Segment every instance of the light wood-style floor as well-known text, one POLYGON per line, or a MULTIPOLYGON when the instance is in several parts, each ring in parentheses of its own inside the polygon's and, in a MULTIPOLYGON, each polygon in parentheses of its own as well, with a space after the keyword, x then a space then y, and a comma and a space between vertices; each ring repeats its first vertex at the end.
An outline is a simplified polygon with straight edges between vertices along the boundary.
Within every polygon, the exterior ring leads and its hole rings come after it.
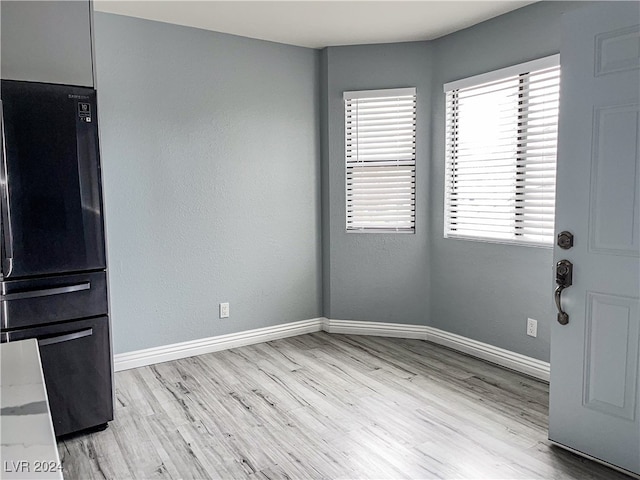
POLYGON ((424 341, 315 333, 117 373, 115 378, 117 404, 115 420, 102 432, 77 437, 58 443, 66 479, 228 478, 233 479, 375 478, 572 479, 622 479, 628 477, 550 445, 547 439, 548 385, 424 341))

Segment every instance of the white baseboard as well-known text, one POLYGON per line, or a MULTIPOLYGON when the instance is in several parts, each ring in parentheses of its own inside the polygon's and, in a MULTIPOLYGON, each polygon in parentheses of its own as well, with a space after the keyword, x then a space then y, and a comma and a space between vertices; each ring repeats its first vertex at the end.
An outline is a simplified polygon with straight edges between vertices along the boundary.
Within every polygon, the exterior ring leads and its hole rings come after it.
POLYGON ((426 340, 517 371, 548 382, 550 370, 549 363, 494 346, 431 327, 419 325, 329 319, 317 318, 235 333, 184 342, 114 355, 114 371, 120 371, 222 350, 264 342, 323 330, 329 333, 378 336, 426 340))
POLYGON ((325 318, 316 318, 314 319, 306 320, 223 335, 140 350, 114 355, 114 371, 120 371, 193 356, 243 346, 309 333, 322 331, 325 318))
POLYGON ((345 320, 325 319, 323 327, 324 331, 334 334, 341 334, 364 335, 403 338, 426 340, 426 327, 421 325, 402 324, 362 321, 345 320))
POLYGON ((549 383, 550 373, 550 364, 546 362, 511 351, 431 327, 427 327, 427 336, 426 340, 470 355, 545 381, 549 383))
POLYGON ((427 326, 404 324, 397 324, 361 321, 326 319, 324 323, 324 330, 331 333, 393 337, 426 340, 470 355, 548 382, 550 374, 550 364, 527 356, 435 328, 427 326))

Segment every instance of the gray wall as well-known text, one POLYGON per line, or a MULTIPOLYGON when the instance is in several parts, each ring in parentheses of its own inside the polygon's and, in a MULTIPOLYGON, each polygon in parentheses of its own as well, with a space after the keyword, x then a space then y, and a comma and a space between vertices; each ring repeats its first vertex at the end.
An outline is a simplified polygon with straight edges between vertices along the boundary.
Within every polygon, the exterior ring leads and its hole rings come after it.
POLYGON ((430 244, 432 284, 431 326, 543 360, 549 361, 550 325, 556 319, 552 301, 553 279, 553 249, 484 243, 443 238, 443 205, 445 138, 444 123, 444 95, 442 89, 444 83, 557 53, 560 49, 561 15, 566 10, 585 6, 579 2, 545 2, 532 5, 434 41, 435 63, 433 90, 433 140, 432 161, 433 171, 430 202, 430 219, 433 233, 430 244), (527 316, 538 320, 538 338, 533 338, 526 335, 527 316))
POLYGON ((319 82, 320 55, 317 51, 108 14, 95 13, 96 61, 114 348, 117 353, 322 316, 320 199, 319 82), (231 318, 218 320, 218 302, 230 301, 231 318))
POLYGON ((395 44, 338 47, 329 47, 323 52, 326 83, 324 120, 328 137, 323 157, 325 178, 323 184, 324 209, 323 240, 329 243, 329 248, 324 257, 325 267, 325 316, 335 319, 422 324, 429 318, 429 292, 428 221, 430 209, 428 205, 431 103, 432 47, 427 41, 395 44), (344 91, 388 88, 417 87, 416 178, 417 186, 415 234, 371 233, 346 233, 345 223, 344 108, 342 96, 344 91))
POLYGON ((553 288, 552 249, 493 244, 443 238, 444 130, 444 83, 556 53, 560 47, 560 22, 562 12, 585 5, 578 2, 545 2, 532 5, 431 42, 329 48, 325 50, 327 111, 322 121, 327 123, 328 150, 323 157, 328 176, 323 185, 323 193, 328 200, 329 215, 323 221, 324 240, 331 243, 325 258, 325 315, 332 318, 424 324, 543 360, 549 360, 550 323, 556 319, 551 297, 553 288), (344 131, 341 95, 344 90, 414 86, 418 87, 417 174, 416 234, 346 234, 344 226, 344 131), (526 317, 538 319, 538 338, 526 336, 526 317))
POLYGON ((121 352, 325 315, 330 318, 429 325, 543 360, 549 359, 549 329, 555 315, 552 304, 552 250, 443 239, 444 112, 443 83, 558 52, 560 44, 560 18, 562 11, 583 6, 578 2, 547 2, 535 4, 435 41, 327 48, 320 52, 107 14, 96 14, 97 77, 99 94, 115 351, 121 352), (343 91, 416 86, 418 94, 416 234, 347 234, 345 230, 343 91), (217 320, 217 303, 231 301, 231 320, 217 320), (525 336, 526 317, 539 320, 538 339, 525 336))

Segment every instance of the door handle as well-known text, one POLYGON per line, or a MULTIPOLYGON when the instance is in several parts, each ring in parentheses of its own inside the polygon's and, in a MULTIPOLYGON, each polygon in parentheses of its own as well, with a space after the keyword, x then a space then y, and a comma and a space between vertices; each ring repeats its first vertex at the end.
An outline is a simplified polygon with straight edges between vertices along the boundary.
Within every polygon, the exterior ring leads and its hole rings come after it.
POLYGON ((44 346, 61 343, 86 337, 93 335, 92 327, 84 330, 67 334, 37 340, 40 347, 44 346))
POLYGON ((565 325, 569 323, 569 314, 562 309, 561 298, 562 293, 564 290, 572 285, 572 280, 573 266, 571 262, 567 260, 559 260, 556 265, 556 283, 557 285, 554 292, 554 299, 558 311, 557 320, 561 325, 565 325))
POLYGON ((558 285, 554 292, 555 301, 558 312, 557 317, 557 321, 562 325, 568 324, 569 320, 569 315, 562 309, 561 302, 561 294, 563 290, 568 287, 558 285))
POLYGON ((36 290, 12 293, 0 295, 0 301, 18 300, 22 299, 43 297, 48 296, 77 292, 85 290, 89 290, 91 286, 90 282, 83 283, 67 286, 36 290))
POLYGON ((2 231, 5 249, 3 260, 1 267, 6 277, 10 276, 13 270, 13 235, 11 221, 11 215, 9 191, 9 182, 6 155, 6 142, 3 105, 0 99, 0 121, 1 143, 0 182, 1 189, 0 192, 2 221, 3 225, 2 231))

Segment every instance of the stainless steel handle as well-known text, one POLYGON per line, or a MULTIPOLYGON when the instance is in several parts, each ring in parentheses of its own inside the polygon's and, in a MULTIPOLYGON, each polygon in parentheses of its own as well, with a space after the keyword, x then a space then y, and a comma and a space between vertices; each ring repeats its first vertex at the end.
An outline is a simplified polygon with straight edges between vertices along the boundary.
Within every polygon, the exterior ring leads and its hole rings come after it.
POLYGON ((9 191, 9 181, 7 164, 6 159, 6 138, 5 134, 3 104, 0 99, 0 126, 2 146, 1 151, 0 176, 0 183, 1 187, 0 196, 2 204, 1 212, 2 214, 4 240, 5 244, 5 252, 6 256, 3 260, 2 270, 6 277, 10 276, 13 270, 13 235, 11 221, 11 215, 9 191), (6 260, 7 265, 3 265, 6 260))
POLYGON ((61 287, 52 288, 37 290, 32 290, 23 292, 19 292, 2 295, 0 295, 0 301, 16 300, 49 296, 54 295, 71 293, 85 290, 89 290, 91 286, 90 282, 61 287))
POLYGON ((555 290, 554 293, 555 302, 558 312, 557 316, 557 320, 561 325, 565 325, 569 323, 569 315, 562 309, 561 300, 561 295, 563 290, 568 287, 562 285, 558 285, 555 290))
POLYGON ((37 341, 40 347, 44 346, 61 343, 86 337, 93 335, 92 327, 84 330, 76 332, 48 338, 42 339, 37 341))

